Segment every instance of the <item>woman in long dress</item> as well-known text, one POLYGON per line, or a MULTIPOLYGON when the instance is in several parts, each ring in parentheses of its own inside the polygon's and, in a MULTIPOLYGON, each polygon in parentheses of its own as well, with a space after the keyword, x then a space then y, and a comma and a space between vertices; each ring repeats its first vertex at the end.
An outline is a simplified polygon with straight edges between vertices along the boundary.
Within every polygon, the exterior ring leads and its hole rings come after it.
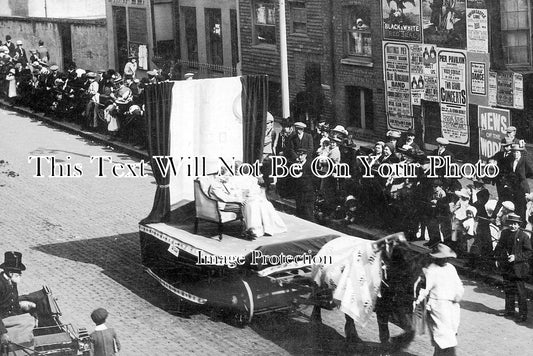
POLYGON ((446 245, 439 243, 435 252, 430 254, 434 261, 426 268, 423 269, 426 282, 425 288, 421 289, 418 297, 415 303, 418 304, 427 298, 428 325, 431 333, 433 343, 435 350, 434 355, 455 355, 455 348, 458 344, 457 339, 457 334, 460 321, 460 307, 459 302, 462 298, 464 292, 464 288, 455 268, 452 264, 448 263, 448 259, 457 257, 455 252, 446 245))

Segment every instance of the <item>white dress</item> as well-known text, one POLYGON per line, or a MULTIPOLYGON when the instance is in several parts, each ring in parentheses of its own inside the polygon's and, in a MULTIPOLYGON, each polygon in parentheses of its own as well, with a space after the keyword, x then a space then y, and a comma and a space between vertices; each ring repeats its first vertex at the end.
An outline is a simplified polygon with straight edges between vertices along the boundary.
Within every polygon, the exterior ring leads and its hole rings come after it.
POLYGON ((229 179, 230 184, 241 189, 243 193, 244 203, 242 210, 243 216, 247 229, 251 229, 256 236, 273 235, 282 233, 287 231, 287 227, 271 203, 267 199, 263 191, 259 186, 256 178, 249 176, 234 176, 229 179))
POLYGON ((442 349, 453 347, 457 346, 457 336, 460 320, 460 307, 459 303, 465 290, 454 266, 447 262, 443 267, 433 263, 423 270, 426 278, 426 288, 420 291, 419 301, 429 296, 427 305, 428 311, 428 325, 434 342, 442 349))

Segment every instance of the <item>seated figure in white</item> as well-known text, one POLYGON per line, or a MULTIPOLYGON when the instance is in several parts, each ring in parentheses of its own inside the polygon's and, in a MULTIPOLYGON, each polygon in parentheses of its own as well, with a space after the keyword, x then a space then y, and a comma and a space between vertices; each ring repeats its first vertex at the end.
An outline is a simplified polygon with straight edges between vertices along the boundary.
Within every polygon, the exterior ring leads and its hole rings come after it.
POLYGON ((254 237, 278 234, 288 231, 285 224, 271 203, 267 199, 265 195, 264 190, 260 188, 257 178, 252 176, 230 175, 224 174, 216 176, 209 189, 209 196, 222 202, 226 203, 224 210, 229 211, 237 208, 238 204, 242 204, 242 212, 248 234, 254 237))

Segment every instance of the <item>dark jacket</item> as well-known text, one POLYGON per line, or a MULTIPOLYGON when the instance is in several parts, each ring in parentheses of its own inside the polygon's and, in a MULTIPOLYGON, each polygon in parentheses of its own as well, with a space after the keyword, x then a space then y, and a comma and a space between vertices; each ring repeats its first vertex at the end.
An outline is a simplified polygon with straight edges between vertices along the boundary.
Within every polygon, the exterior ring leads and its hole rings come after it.
POLYGON ((287 158, 292 162, 296 161, 297 156, 296 154, 296 150, 303 148, 307 150, 307 159, 309 160, 313 158, 314 151, 313 146, 313 140, 312 136, 308 133, 304 132, 302 138, 303 139, 299 139, 298 134, 296 133, 289 137, 288 147, 287 148, 289 152, 289 156, 287 158))
POLYGON ((526 179, 533 176, 533 170, 527 161, 525 156, 521 156, 518 162, 515 170, 513 171, 514 159, 508 161, 508 166, 510 173, 514 175, 516 179, 516 183, 518 186, 513 187, 513 190, 518 191, 525 193, 530 193, 529 185, 526 179))
POLYGON ((500 262, 500 269, 504 278, 527 278, 529 274, 529 260, 533 253, 531 242, 529 236, 524 232, 520 230, 513 232, 508 229, 502 231, 499 241, 494 251, 494 257, 500 262), (508 255, 515 255, 515 261, 511 263, 507 261, 508 255))
POLYGON ((17 285, 15 283, 11 283, 3 271, 0 275, 0 334, 8 333, 3 322, 1 319, 11 316, 20 314, 20 309, 19 302, 17 285))

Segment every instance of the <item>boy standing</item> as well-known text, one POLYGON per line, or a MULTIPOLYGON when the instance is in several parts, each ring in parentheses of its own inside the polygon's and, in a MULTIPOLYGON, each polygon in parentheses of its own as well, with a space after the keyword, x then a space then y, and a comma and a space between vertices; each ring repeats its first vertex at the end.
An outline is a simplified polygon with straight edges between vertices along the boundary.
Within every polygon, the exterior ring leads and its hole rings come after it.
POLYGON ((102 308, 98 308, 91 313, 91 318, 96 325, 93 333, 90 334, 93 350, 93 356, 110 356, 115 355, 119 351, 121 347, 115 331, 113 328, 107 328, 105 324, 108 314, 106 310, 102 308))

